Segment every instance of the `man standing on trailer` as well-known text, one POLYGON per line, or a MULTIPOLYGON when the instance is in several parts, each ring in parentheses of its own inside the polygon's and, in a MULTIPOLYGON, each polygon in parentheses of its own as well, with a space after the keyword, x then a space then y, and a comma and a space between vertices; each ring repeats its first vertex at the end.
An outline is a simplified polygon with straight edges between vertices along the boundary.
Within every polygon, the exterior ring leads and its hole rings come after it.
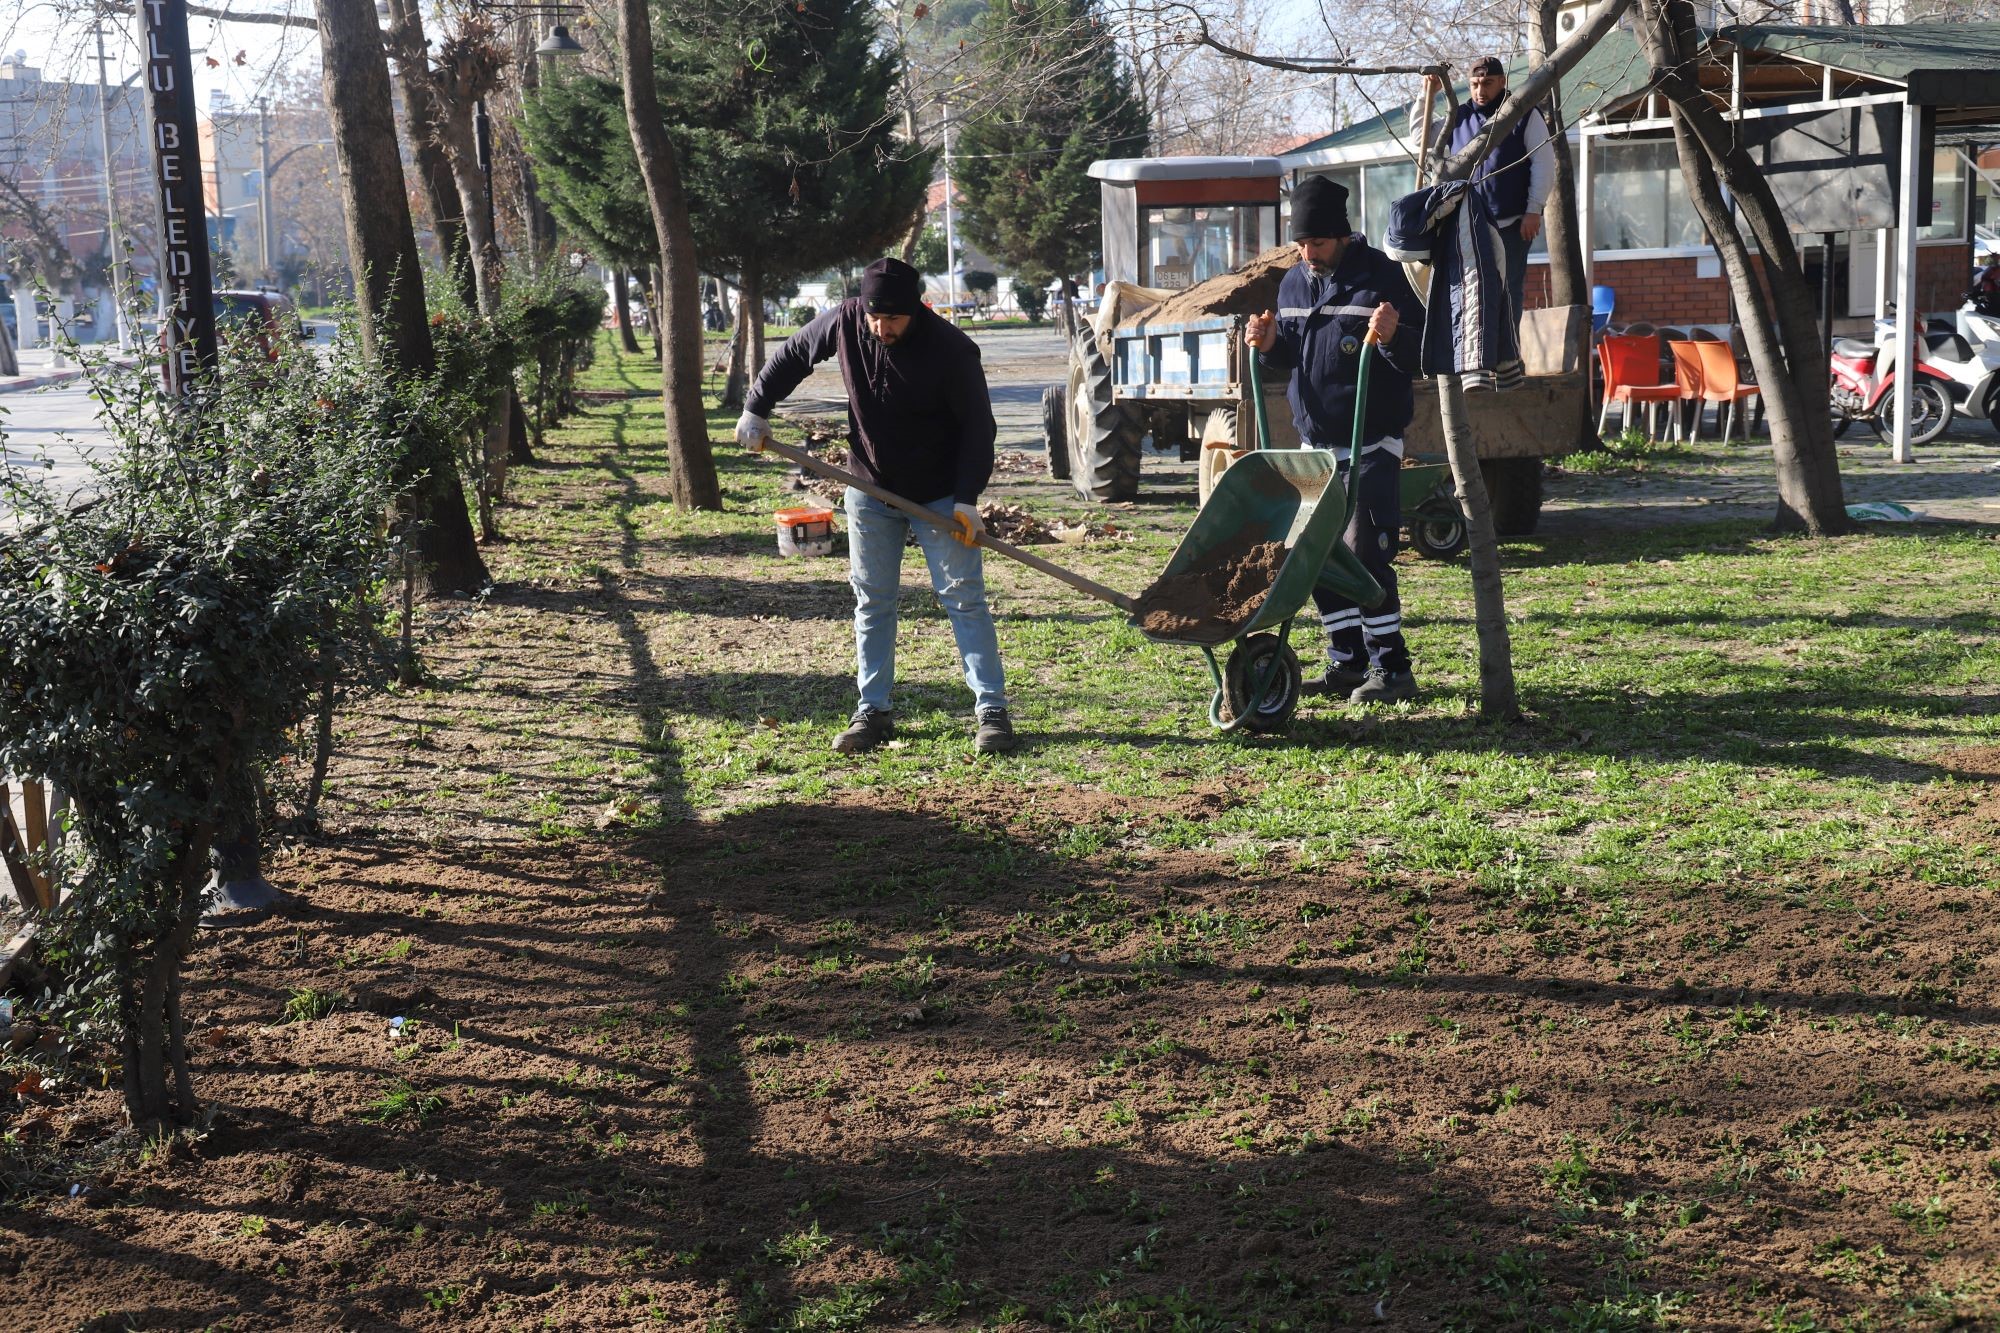
POLYGON ((1323 677, 1305 683, 1309 692, 1343 695, 1356 704, 1411 700, 1418 694, 1401 622, 1394 561, 1400 538, 1400 477, 1404 433, 1413 417, 1412 379, 1418 365, 1423 312, 1401 266, 1352 231, 1347 214, 1348 190, 1323 176, 1303 179, 1291 196, 1291 229, 1301 258, 1280 280, 1277 311, 1250 316, 1245 333, 1266 368, 1291 372, 1287 396, 1303 443, 1334 452, 1357 502, 1344 540, 1387 594, 1383 604, 1366 613, 1352 601, 1315 589, 1315 599, 1328 640, 1329 666, 1323 677), (1354 424, 1356 379, 1367 332, 1379 339, 1363 419, 1361 458, 1348 459, 1354 424))
MULTIPOLYGON (((1545 120, 1539 109, 1523 117, 1506 137, 1492 147, 1473 173, 1473 186, 1483 197, 1499 231, 1504 259, 1504 275, 1517 323, 1524 305, 1524 288, 1529 248, 1541 231, 1543 209, 1553 181, 1554 154, 1545 120)), ((1449 158, 1471 143, 1507 99, 1506 69, 1496 56, 1483 56, 1471 65, 1468 101, 1452 110, 1445 156, 1449 158)), ((1412 129, 1424 144, 1432 142, 1436 130, 1429 111, 1443 84, 1435 74, 1424 76, 1422 96, 1414 109, 1412 129)))

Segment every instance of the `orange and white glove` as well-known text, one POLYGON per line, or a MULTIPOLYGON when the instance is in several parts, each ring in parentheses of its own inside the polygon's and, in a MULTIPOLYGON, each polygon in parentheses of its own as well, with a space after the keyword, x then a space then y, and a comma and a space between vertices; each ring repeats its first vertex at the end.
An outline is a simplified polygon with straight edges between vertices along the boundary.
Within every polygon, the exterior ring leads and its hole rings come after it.
POLYGON ((740 418, 735 430, 735 440, 744 449, 754 454, 763 452, 765 443, 770 439, 769 421, 764 417, 745 411, 740 418))
POLYGON ((959 503, 954 506, 953 516, 957 526, 950 532, 952 538, 968 548, 976 547, 980 536, 985 532, 984 523, 975 505, 959 503))

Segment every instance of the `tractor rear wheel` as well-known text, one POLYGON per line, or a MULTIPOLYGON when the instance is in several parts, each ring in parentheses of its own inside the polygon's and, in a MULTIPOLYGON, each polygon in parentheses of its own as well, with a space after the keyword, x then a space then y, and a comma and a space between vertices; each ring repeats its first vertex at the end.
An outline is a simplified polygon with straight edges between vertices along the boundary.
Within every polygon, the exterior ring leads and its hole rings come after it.
POLYGON ((1045 463, 1049 476, 1056 480, 1068 480, 1071 474, 1065 389, 1059 385, 1046 388, 1042 394, 1041 406, 1045 453, 1045 463))
POLYGON ((1110 369, 1092 331, 1085 329, 1073 343, 1067 396, 1068 436, 1071 483, 1084 498, 1102 501, 1122 501, 1134 499, 1138 492, 1142 442, 1147 427, 1142 407, 1115 401, 1110 369))
POLYGON ((1482 459, 1480 465, 1497 536, 1510 537, 1531 535, 1537 527, 1543 498, 1543 460, 1538 457, 1526 458, 1482 459))

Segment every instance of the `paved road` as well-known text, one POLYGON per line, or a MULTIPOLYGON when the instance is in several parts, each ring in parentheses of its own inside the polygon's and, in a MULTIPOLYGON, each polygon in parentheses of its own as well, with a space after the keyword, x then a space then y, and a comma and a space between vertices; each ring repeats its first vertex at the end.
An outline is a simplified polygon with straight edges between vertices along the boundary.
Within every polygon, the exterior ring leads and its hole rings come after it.
MULTIPOLYGON (((99 418, 102 408, 83 380, 0 396, 0 445, 10 472, 42 480, 62 494, 70 494, 85 486, 92 475, 86 459, 108 448, 109 438, 99 418)), ((0 501, 0 528, 11 526, 4 501, 0 501)))
MULTIPOLYGON (((1042 326, 978 331, 972 335, 980 347, 994 409, 1000 447, 1040 453, 1043 439, 1040 403, 1044 388, 1064 382, 1067 364, 1064 341, 1051 323, 1042 326)), ((818 366, 778 411, 792 417, 823 417, 845 420, 846 400, 837 363, 831 360, 818 366)))

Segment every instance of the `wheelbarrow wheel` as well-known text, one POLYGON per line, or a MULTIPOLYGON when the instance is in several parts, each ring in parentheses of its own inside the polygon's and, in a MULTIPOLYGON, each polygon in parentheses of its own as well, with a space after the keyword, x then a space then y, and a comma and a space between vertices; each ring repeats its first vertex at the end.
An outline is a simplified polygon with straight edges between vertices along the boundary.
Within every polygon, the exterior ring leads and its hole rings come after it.
POLYGON ((1225 668, 1222 707, 1223 720, 1230 723, 1241 716, 1245 729, 1260 732, 1284 731, 1297 708, 1301 693, 1302 673, 1296 651, 1274 634, 1255 634, 1242 639, 1231 653, 1225 668))
POLYGON ((1465 550, 1468 543, 1467 529, 1463 519, 1455 518, 1416 518, 1409 525, 1412 546, 1421 557, 1439 560, 1450 560, 1465 550))

